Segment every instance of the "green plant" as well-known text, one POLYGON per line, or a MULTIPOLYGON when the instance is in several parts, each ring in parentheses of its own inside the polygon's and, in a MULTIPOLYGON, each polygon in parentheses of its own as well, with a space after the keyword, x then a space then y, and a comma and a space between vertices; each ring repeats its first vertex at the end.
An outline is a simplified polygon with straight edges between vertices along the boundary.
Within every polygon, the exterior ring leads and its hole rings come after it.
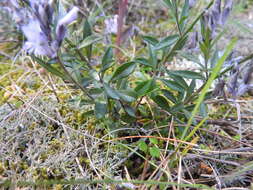
MULTIPOLYGON (((190 8, 189 1, 185 0, 183 3, 176 0, 163 0, 169 11, 178 31, 174 34, 160 38, 149 36, 141 37, 147 46, 142 47, 143 56, 138 55, 132 58, 125 56, 125 62, 118 64, 119 58, 115 59, 115 46, 112 44, 106 47, 101 43, 103 39, 102 35, 93 31, 93 27, 97 21, 92 14, 81 22, 83 26, 83 31, 75 36, 65 37, 67 25, 75 19, 78 9, 74 8, 63 18, 58 20, 48 15, 47 19, 43 21, 37 11, 32 9, 36 4, 27 4, 37 16, 40 28, 44 33, 43 39, 46 38, 51 40, 48 44, 44 44, 44 47, 35 47, 32 53, 44 55, 41 57, 32 54, 34 60, 49 72, 61 78, 65 81, 73 84, 82 91, 84 95, 81 99, 82 104, 91 105, 94 113, 97 119, 102 119, 108 117, 112 118, 113 120, 120 119, 131 123, 139 118, 149 117, 150 113, 144 110, 146 105, 141 104, 142 99, 148 102, 154 102, 158 107, 151 105, 151 112, 159 112, 166 115, 175 117, 179 122, 183 123, 187 120, 192 120, 191 113, 194 109, 194 116, 197 112, 195 104, 201 107, 200 115, 206 117, 205 105, 203 103, 204 98, 198 101, 198 97, 204 86, 208 86, 204 93, 208 90, 213 79, 211 73, 219 61, 220 57, 215 46, 221 35, 214 36, 217 25, 210 25, 211 14, 219 9, 221 5, 216 2, 208 16, 205 12, 212 6, 213 2, 212 0, 203 11, 193 20, 189 19, 190 8), (199 46, 205 62, 197 63, 201 66, 198 71, 180 70, 170 70, 165 64, 171 61, 184 50, 189 35, 198 25, 200 20, 200 32, 202 39, 198 41, 199 46), (196 80, 202 81, 200 87, 196 87, 196 80), (51 22, 52 26, 45 26, 47 22, 51 22), (94 59, 99 65, 93 66, 94 59), (206 85, 210 80, 210 76, 212 79, 210 84, 206 85), (45 50, 46 45, 51 51, 45 50), (44 51, 39 53, 39 48, 44 51)), ((60 2, 56 5, 48 4, 51 12, 55 12, 56 17, 63 14, 64 10, 60 2)), ((217 19, 224 20, 227 16, 218 11, 219 15, 217 19)), ((28 26, 22 30, 27 34, 28 26)), ((221 68, 221 64, 216 72, 217 76, 221 68)), ((227 7, 229 12, 230 5, 229 2, 227 7)), ((118 52, 123 50, 116 47, 118 52)), ((186 135, 182 130, 182 136, 186 135)))

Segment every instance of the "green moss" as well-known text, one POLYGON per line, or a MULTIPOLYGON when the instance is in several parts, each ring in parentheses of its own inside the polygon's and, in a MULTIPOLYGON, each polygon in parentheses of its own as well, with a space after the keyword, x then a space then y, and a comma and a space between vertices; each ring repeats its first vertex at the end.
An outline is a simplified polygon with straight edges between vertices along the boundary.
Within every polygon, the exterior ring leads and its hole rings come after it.
POLYGON ((50 148, 55 149, 53 150, 58 150, 62 148, 63 146, 64 148, 64 143, 58 139, 53 139, 53 140, 49 142, 50 148))
POLYGON ((2 175, 3 174, 5 170, 4 165, 1 161, 0 164, 0 175, 2 175))

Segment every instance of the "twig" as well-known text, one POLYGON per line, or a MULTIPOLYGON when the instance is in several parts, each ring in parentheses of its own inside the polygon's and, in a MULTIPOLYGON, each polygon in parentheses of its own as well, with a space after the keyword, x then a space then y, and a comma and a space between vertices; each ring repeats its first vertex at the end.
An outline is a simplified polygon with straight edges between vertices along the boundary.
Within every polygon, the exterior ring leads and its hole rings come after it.
POLYGON ((126 137, 121 137, 112 139, 111 141, 115 141, 128 139, 139 138, 153 138, 161 140, 176 142, 178 142, 189 145, 196 147, 198 147, 198 145, 191 143, 176 139, 162 137, 152 136, 124 136, 126 137))
POLYGON ((60 103, 60 100, 58 96, 55 88, 52 82, 52 80, 49 74, 48 73, 46 74, 50 85, 52 89, 52 91, 56 98, 58 103, 60 103))
MULTIPOLYGON (((121 46, 123 26, 124 24, 124 20, 127 10, 127 8, 128 0, 120 0, 119 3, 118 7, 118 11, 117 28, 117 33, 116 46, 119 47, 121 46)), ((118 53, 120 53, 118 48, 117 47, 115 53, 118 60, 120 61, 120 56, 119 58, 120 54, 118 53)))

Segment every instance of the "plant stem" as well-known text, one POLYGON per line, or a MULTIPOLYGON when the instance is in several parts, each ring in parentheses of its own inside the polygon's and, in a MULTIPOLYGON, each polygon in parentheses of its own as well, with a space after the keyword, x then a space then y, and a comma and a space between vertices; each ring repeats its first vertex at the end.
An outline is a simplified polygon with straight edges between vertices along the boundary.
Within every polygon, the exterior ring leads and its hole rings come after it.
POLYGON ((57 60, 58 60, 61 67, 64 71, 67 76, 68 76, 69 80, 71 80, 71 82, 75 84, 81 89, 83 93, 87 95, 90 99, 94 101, 94 98, 90 95, 88 93, 84 87, 72 77, 72 76, 66 68, 62 60, 61 61, 61 56, 59 50, 57 53, 57 60))
POLYGON ((182 36, 183 35, 180 27, 178 15, 178 11, 177 0, 174 0, 175 8, 175 16, 174 14, 176 21, 176 25, 180 36, 182 36))
POLYGON ((73 48, 74 48, 75 52, 77 53, 81 60, 87 63, 87 66, 91 69, 93 69, 92 66, 91 67, 89 60, 88 62, 88 58, 87 60, 85 56, 83 56, 83 55, 79 50, 70 40, 66 39, 67 43, 73 48))
POLYGON ((169 54, 165 55, 161 62, 162 65, 164 65, 171 56, 172 55, 175 53, 176 55, 177 46, 186 38, 187 38, 188 33, 192 30, 195 25, 204 14, 211 6, 214 2, 214 0, 212 0, 207 6, 197 17, 184 33, 183 33, 175 44, 168 53, 169 54))
MULTIPOLYGON (((116 46, 119 47, 121 46, 123 26, 124 24, 124 20, 127 10, 127 8, 128 0, 120 0, 118 6, 118 17, 117 22, 118 24, 117 29, 116 46)), ((120 52, 118 48, 117 48, 115 52, 116 56, 118 60, 119 62, 120 60, 120 52)))

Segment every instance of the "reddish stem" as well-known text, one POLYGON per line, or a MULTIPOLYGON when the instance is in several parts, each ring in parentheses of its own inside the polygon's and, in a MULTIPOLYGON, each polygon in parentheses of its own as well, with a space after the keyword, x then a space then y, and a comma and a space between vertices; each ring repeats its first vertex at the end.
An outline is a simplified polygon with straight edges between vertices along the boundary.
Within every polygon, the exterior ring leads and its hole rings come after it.
MULTIPOLYGON (((118 15, 117 24, 118 22, 117 31, 117 36, 116 43, 117 47, 120 47, 121 43, 122 39, 121 41, 123 31, 124 19, 126 15, 127 11, 127 8, 128 0, 119 0, 118 15)), ((121 59, 119 59, 120 57, 120 53, 119 49, 116 49, 116 57, 117 57, 119 61, 121 59)))

